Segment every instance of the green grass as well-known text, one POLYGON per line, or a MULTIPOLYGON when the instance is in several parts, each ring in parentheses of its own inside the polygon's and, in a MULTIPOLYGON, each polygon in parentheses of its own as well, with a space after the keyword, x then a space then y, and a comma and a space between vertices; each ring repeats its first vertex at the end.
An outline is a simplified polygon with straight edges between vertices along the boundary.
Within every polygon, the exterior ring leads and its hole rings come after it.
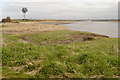
POLYGON ((22 73, 18 73, 14 71, 9 69, 10 68, 5 68, 5 67, 1 70, 3 70, 2 74, 7 78, 34 78, 34 76, 27 74, 22 73))
POLYGON ((3 77, 18 77, 27 78, 31 77, 42 78, 50 77, 51 78, 59 78, 63 77, 76 78, 90 78, 94 77, 99 78, 99 77, 112 78, 117 77, 119 76, 118 67, 118 39, 114 38, 105 38, 101 37, 101 38, 89 41, 81 42, 82 41, 73 42, 65 44, 64 43, 60 44, 56 43, 60 40, 61 41, 68 40, 72 40, 74 39, 70 36, 79 35, 83 35, 87 34, 90 35, 94 35, 90 33, 89 33, 74 31, 56 31, 52 32, 45 32, 28 34, 16 36, 12 35, 4 35, 3 37, 5 40, 6 46, 3 46, 2 51, 2 55, 3 73, 3 77), (44 42, 45 43, 50 42, 48 43, 52 43, 48 45, 47 44, 42 44, 43 40, 44 42), (19 37, 25 37, 25 39, 24 40, 19 37), (31 72, 31 74, 27 74, 27 73, 31 72), (36 72, 33 75, 32 72, 36 72), (18 68, 21 67, 20 69, 18 68))

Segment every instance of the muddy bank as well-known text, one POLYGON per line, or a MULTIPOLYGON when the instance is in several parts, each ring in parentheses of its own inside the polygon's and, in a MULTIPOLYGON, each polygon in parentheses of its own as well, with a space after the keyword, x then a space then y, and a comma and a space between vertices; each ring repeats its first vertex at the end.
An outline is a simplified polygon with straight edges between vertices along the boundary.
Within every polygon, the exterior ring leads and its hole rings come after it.
POLYGON ((79 34, 72 35, 68 34, 62 35, 66 38, 63 40, 59 39, 58 40, 56 36, 56 40, 53 40, 49 38, 48 39, 46 38, 47 39, 41 38, 37 39, 41 41, 38 43, 31 40, 30 41, 31 36, 27 35, 28 36, 18 36, 17 38, 21 39, 28 43, 33 43, 37 45, 50 45, 59 44, 57 45, 62 44, 67 44, 75 42, 79 42, 90 41, 100 39, 98 38, 103 37, 110 38, 108 36, 96 34, 86 34, 88 33, 84 34, 79 33, 79 34))
MULTIPOLYGON (((63 25, 63 24, 71 24, 76 21, 51 21, 51 22, 46 22, 45 20, 44 22, 40 22, 41 24, 63 25)), ((76 22, 77 22, 77 21, 76 22)))

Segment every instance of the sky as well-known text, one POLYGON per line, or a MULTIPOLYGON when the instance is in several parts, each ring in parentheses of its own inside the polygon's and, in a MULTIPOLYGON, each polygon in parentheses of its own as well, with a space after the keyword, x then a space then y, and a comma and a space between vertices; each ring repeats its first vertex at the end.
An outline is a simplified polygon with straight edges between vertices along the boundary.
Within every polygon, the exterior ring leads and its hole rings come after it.
POLYGON ((12 18, 13 19, 21 19, 23 18, 22 7, 26 7, 28 8, 28 12, 26 14, 26 18, 29 19, 59 19, 72 20, 89 19, 117 19, 118 17, 118 4, 119 0, 0 0, 0 19, 4 18, 8 16, 12 18))

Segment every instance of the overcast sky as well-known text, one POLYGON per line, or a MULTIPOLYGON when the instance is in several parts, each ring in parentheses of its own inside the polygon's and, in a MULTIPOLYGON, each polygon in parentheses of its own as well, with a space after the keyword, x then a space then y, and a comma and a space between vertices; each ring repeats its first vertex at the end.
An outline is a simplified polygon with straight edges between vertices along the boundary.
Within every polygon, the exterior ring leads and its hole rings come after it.
POLYGON ((23 14, 21 10, 23 6, 24 7, 27 7, 29 11, 27 13, 26 17, 29 19, 71 19, 75 20, 82 19, 117 19, 118 15, 118 1, 120 0, 0 0, 0 19, 2 15, 2 18, 9 16, 13 19, 21 19, 23 18, 23 14), (1 13, 2 11, 2 14, 1 13))

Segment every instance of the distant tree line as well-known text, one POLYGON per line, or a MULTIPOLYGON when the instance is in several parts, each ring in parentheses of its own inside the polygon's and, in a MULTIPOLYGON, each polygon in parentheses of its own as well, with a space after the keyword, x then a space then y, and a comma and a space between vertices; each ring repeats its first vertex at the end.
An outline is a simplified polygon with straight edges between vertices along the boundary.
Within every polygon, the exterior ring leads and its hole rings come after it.
POLYGON ((3 22, 11 22, 11 21, 10 17, 5 17, 7 18, 3 18, 2 21, 3 22))

